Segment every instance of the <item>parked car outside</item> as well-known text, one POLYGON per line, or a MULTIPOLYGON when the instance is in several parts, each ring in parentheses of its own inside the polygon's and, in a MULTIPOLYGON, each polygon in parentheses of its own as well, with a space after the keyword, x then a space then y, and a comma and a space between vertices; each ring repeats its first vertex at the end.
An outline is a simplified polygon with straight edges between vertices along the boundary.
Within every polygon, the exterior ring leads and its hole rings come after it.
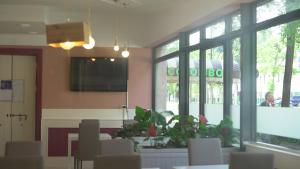
MULTIPOLYGON (((292 96, 290 99, 290 106, 298 107, 300 102, 300 96, 292 96)), ((280 108, 282 100, 283 99, 279 98, 274 101, 276 106, 279 106, 280 108)))
POLYGON ((291 100, 289 101, 291 102, 293 106, 299 106, 300 100, 300 96, 292 96, 291 100))

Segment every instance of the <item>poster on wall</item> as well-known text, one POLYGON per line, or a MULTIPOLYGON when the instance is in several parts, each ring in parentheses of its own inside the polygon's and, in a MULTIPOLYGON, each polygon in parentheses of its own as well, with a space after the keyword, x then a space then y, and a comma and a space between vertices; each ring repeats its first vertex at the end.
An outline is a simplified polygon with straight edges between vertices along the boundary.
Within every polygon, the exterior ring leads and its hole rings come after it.
POLYGON ((0 83, 0 101, 11 101, 12 97, 12 81, 10 80, 1 80, 0 83))
POLYGON ((0 80, 0 101, 12 101, 13 99, 13 102, 23 102, 24 98, 24 80, 0 80))

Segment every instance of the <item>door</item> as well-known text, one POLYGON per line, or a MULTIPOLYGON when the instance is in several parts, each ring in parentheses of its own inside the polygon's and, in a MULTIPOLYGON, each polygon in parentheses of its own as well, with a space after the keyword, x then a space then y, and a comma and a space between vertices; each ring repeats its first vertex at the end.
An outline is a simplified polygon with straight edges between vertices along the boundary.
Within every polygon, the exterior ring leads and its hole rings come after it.
POLYGON ((5 145, 6 141, 30 140, 34 140, 35 128, 35 111, 36 74, 36 60, 35 56, 2 55, 0 55, 0 156, 4 155, 5 145))

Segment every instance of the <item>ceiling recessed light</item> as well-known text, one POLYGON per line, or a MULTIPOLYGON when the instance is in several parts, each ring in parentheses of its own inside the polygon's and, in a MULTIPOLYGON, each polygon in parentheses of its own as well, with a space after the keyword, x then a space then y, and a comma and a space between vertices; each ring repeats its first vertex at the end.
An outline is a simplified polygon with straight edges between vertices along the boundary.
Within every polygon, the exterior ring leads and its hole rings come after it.
POLYGON ((31 27, 31 24, 27 23, 22 23, 21 26, 22 28, 26 28, 31 27))

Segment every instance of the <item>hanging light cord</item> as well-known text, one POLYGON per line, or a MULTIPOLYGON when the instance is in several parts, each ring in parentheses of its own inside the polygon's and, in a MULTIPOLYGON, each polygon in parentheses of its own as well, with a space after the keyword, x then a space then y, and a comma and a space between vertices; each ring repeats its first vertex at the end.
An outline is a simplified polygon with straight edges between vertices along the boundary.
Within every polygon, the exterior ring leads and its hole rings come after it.
POLYGON ((91 5, 89 2, 88 16, 88 22, 89 28, 90 36, 92 36, 91 25, 91 5))

